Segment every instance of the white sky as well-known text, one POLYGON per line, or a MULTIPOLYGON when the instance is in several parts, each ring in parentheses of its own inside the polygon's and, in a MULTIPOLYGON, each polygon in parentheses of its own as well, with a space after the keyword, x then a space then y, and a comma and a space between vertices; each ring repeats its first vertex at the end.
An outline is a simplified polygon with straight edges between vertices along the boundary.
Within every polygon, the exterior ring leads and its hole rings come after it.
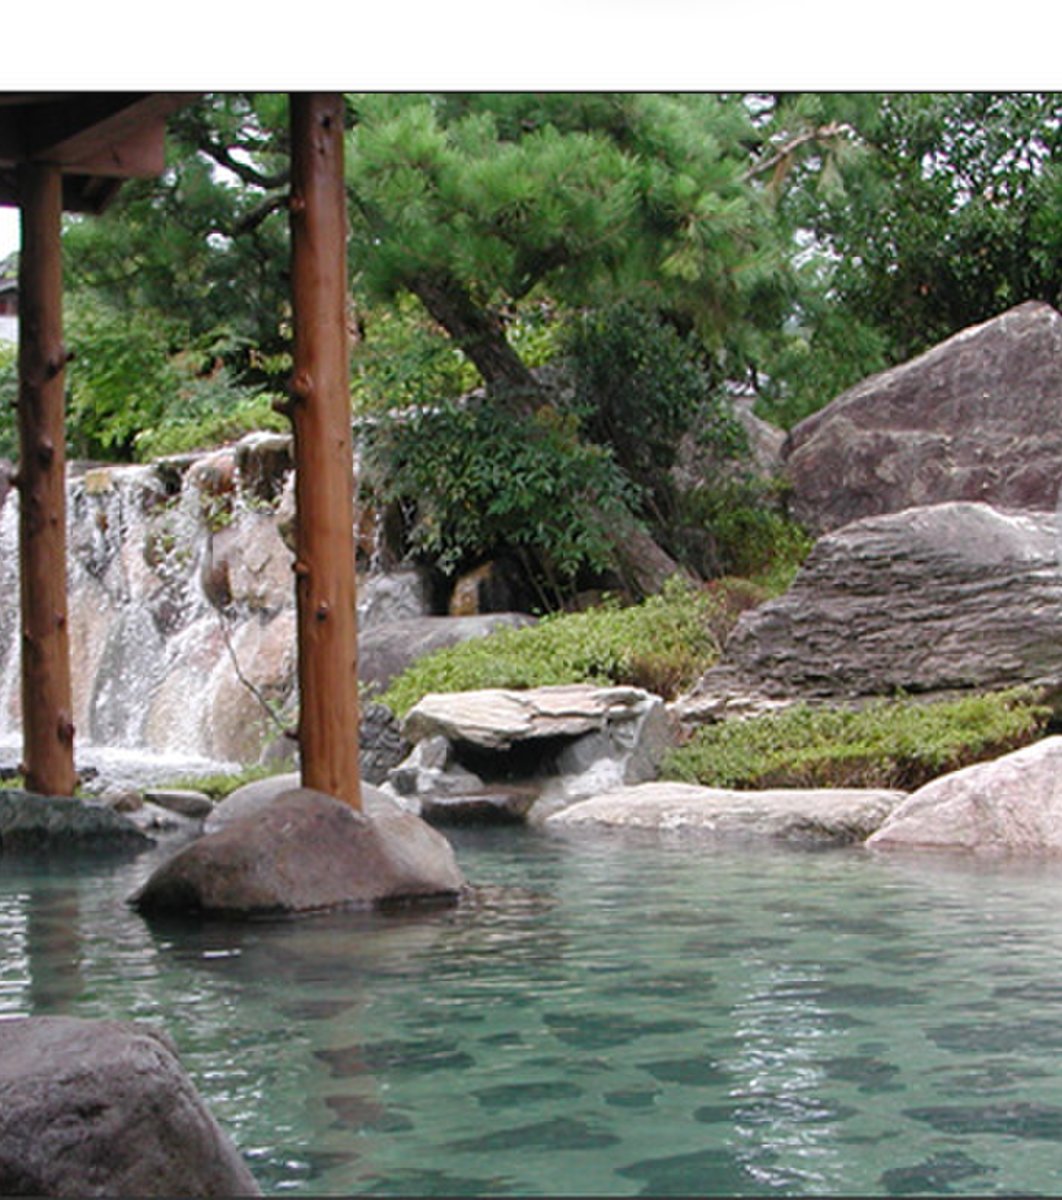
POLYGON ((0 206, 0 259, 4 258, 14 250, 18 249, 19 239, 19 226, 18 209, 0 206))
MULTIPOLYGON (((1028 0, 1020 18, 1007 22, 977 18, 966 0, 893 0, 886 6, 858 6, 846 0, 539 0, 532 5, 499 6, 496 0, 410 0, 332 9, 345 16, 306 19, 304 35, 293 26, 289 4, 260 0, 250 21, 244 5, 219 5, 216 0, 184 0, 178 18, 139 31, 128 22, 125 0, 98 0, 94 5, 64 6, 62 42, 54 38, 54 13, 49 5, 10 6, 4 17, 6 55, 4 87, 13 90, 457 90, 936 90, 1057 89, 1062 81, 1057 57, 1062 35, 1062 6, 1055 0, 1028 0), (47 56, 23 49, 47 45, 47 56)), ((17 212, 0 207, 0 258, 18 246, 17 212)))

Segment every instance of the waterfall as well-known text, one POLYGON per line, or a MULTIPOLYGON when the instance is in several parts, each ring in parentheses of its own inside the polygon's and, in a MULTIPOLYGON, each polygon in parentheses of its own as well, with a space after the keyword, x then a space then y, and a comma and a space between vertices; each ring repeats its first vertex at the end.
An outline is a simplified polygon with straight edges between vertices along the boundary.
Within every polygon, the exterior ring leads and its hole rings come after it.
MULTIPOLYGON (((102 762, 113 777, 115 759, 172 763, 170 774, 257 761, 266 745, 294 721, 297 701, 295 603, 288 539, 295 509, 290 438, 263 432, 215 452, 164 459, 145 465, 71 465, 68 471, 68 584, 75 750, 78 765, 102 762)), ((22 752, 19 648, 18 497, 14 488, 0 502, 0 748, 0 764, 13 767, 22 752)), ((359 580, 359 627, 423 614, 428 608, 427 587, 416 571, 383 572, 379 541, 383 525, 372 510, 362 513, 353 534, 359 557, 371 570, 359 580)))
MULTIPOLYGON (((73 702, 77 754, 103 747, 174 759, 230 763, 255 760, 273 728, 262 699, 281 712, 294 700, 295 644, 291 556, 281 537, 278 513, 285 477, 262 479, 262 456, 253 442, 210 454, 165 460, 145 466, 71 466, 68 475, 68 582, 73 702)), ((6 599, 0 606, 0 744, 16 754, 20 744, 21 704, 18 623, 18 495, 12 489, 0 509, 0 571, 6 599)), ((258 449, 277 447, 259 438, 258 449)))

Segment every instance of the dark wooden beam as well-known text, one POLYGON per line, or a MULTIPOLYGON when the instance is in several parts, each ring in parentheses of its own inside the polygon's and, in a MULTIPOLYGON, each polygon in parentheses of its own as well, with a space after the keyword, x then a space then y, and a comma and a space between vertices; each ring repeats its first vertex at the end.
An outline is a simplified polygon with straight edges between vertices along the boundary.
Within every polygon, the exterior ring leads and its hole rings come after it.
POLYGON ((29 164, 19 167, 19 183, 22 200, 22 239, 19 276, 19 384, 18 415, 20 459, 16 480, 19 492, 23 761, 26 789, 43 794, 72 795, 75 785, 69 642, 67 614, 64 371, 67 356, 62 343, 62 282, 60 232, 62 194, 60 170, 57 166, 29 164))
POLYGON ((353 525, 353 462, 346 313, 346 203, 343 163, 343 106, 340 94, 309 93, 291 96, 292 186, 290 200, 294 366, 291 390, 291 416, 294 432, 296 504, 296 586, 300 704, 299 740, 302 783, 361 809, 358 740, 356 589, 353 525))

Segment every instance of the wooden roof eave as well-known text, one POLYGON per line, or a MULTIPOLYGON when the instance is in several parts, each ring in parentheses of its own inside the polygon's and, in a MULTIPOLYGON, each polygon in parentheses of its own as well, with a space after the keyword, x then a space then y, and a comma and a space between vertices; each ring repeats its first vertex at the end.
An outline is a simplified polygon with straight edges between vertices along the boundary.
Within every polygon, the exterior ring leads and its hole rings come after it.
POLYGON ((18 166, 27 163, 46 163, 60 167, 63 179, 63 208, 68 211, 98 213, 112 200, 124 179, 156 177, 165 167, 165 118, 197 97, 198 93, 0 93, 0 204, 19 205, 18 166))

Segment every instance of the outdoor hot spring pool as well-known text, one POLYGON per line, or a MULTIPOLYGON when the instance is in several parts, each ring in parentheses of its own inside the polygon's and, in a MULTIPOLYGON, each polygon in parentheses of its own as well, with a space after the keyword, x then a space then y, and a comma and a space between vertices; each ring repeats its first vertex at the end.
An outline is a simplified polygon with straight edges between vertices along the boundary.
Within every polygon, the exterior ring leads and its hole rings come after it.
POLYGON ((0 1016, 56 1013, 153 1021, 170 1030, 201 1093, 247 1158, 266 1194, 657 1195, 1060 1193, 1062 1175, 1062 863, 1033 865, 928 857, 873 857, 860 850, 817 852, 603 837, 572 839, 508 830, 454 835, 466 876, 483 889, 475 905, 431 914, 333 916, 277 923, 148 925, 123 903, 154 864, 153 858, 73 874, 4 858, 0 872, 0 1016))

